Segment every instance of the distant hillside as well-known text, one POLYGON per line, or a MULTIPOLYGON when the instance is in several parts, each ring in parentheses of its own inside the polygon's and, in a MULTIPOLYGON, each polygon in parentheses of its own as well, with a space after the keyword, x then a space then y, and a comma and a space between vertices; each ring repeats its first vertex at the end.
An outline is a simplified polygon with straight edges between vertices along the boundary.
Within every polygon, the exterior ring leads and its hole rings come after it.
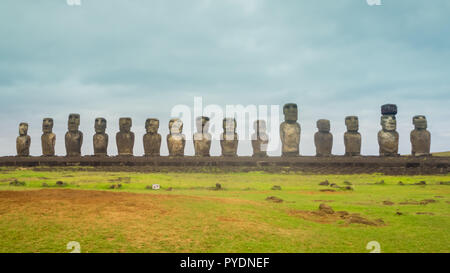
POLYGON ((445 157, 450 157, 450 151, 445 152, 433 153, 433 156, 437 156, 440 157, 438 156, 445 157))

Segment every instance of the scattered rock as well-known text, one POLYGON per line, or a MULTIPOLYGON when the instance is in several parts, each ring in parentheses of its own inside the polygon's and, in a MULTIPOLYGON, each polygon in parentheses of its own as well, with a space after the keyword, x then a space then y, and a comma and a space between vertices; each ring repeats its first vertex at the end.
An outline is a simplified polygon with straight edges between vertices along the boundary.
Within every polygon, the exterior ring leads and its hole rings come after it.
POLYGON ((150 190, 152 189, 152 186, 148 185, 145 187, 145 189, 150 190))
POLYGON ((425 199, 421 201, 420 204, 425 205, 431 203, 436 203, 437 201, 438 200, 430 199, 425 199))
POLYGON ((403 213, 398 211, 397 211, 395 215, 399 216, 403 215, 403 213))
POLYGON ((375 182, 376 185, 384 185, 385 184, 384 180, 382 180, 378 182, 375 182))
POLYGON ((420 182, 413 184, 416 185, 426 185, 426 181, 420 181, 420 182))
POLYGON ((323 192, 335 192, 335 190, 331 189, 323 189, 319 191, 323 192))
POLYGON ((390 206, 394 205, 394 202, 388 201, 383 201, 383 204, 386 205, 390 206))
POLYGON ((281 190, 281 186, 275 185, 270 189, 273 190, 281 190))
POLYGON ((428 212, 416 212, 417 215, 434 215, 434 213, 428 212))
POLYGON ((42 187, 49 187, 49 185, 48 184, 44 182, 43 184, 42 182, 42 187))
POLYGON ((344 187, 343 187, 340 189, 347 190, 353 191, 353 188, 350 186, 346 186, 344 187))
POLYGON ((441 182, 443 181, 439 182, 440 185, 450 185, 450 181, 441 182))
POLYGON ((335 188, 340 188, 340 186, 336 184, 332 183, 330 186, 330 187, 335 188))
POLYGON ((348 181, 347 181, 342 182, 346 185, 352 185, 352 183, 348 181))
POLYGON ((22 181, 19 181, 16 179, 8 184, 11 186, 25 186, 26 184, 26 183, 22 181))
POLYGON ((378 219, 374 221, 371 221, 365 218, 364 218, 357 214, 351 214, 346 217, 346 221, 348 224, 352 224, 352 223, 368 225, 374 226, 383 225, 384 223, 385 222, 381 219, 378 219))
POLYGON ((404 184, 401 180, 400 182, 399 180, 398 185, 404 185, 404 184))
POLYGON ((319 185, 324 186, 328 186, 330 184, 328 180, 326 180, 324 181, 319 183, 319 185))
POLYGON ((324 203, 321 203, 319 206, 319 211, 323 212, 327 214, 334 214, 334 210, 331 208, 332 207, 324 203))
POLYGON ((269 196, 271 197, 268 197, 264 200, 276 203, 282 203, 284 200, 280 198, 273 196, 269 196))
POLYGON ((165 190, 167 191, 172 191, 173 189, 174 188, 170 187, 165 190))
POLYGON ((220 183, 216 183, 216 190, 221 190, 222 188, 221 184, 220 183))
POLYGON ((56 186, 61 186, 59 187, 63 186, 67 186, 65 185, 67 184, 62 181, 57 181, 56 184, 56 186))
POLYGON ((110 186, 109 189, 119 189, 123 186, 120 184, 114 184, 110 186))

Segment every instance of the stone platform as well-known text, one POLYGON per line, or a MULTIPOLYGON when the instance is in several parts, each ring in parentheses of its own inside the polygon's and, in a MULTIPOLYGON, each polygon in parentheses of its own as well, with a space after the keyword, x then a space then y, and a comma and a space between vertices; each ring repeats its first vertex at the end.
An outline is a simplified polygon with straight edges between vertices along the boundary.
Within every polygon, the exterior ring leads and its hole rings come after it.
POLYGON ((301 156, 297 157, 268 157, 264 158, 242 157, 196 157, 192 156, 178 157, 147 157, 125 156, 99 157, 94 156, 74 157, 14 157, 0 157, 0 167, 36 167, 52 169, 56 167, 64 167, 73 166, 86 167, 90 170, 109 171, 137 171, 148 172, 171 171, 207 172, 212 171, 264 171, 275 172, 296 171, 323 174, 380 173, 398 175, 433 174, 450 174, 450 157, 412 157, 408 156, 394 157, 363 156, 359 157, 334 156, 330 157, 301 156))

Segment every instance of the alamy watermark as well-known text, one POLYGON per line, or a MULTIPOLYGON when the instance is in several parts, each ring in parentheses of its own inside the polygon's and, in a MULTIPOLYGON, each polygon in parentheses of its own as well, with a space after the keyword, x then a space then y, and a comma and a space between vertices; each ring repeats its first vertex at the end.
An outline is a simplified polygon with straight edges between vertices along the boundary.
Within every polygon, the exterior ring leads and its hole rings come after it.
POLYGON ((82 3, 81 0, 66 0, 67 5, 72 6, 81 6, 82 3))
POLYGON ((381 6, 382 4, 381 0, 366 0, 367 4, 370 6, 381 6))

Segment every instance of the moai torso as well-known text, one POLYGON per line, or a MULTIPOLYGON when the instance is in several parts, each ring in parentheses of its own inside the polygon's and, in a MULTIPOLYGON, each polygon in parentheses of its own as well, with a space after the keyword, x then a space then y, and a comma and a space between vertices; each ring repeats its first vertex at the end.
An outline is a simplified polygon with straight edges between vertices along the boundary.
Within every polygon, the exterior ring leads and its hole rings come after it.
POLYGON ((225 118, 223 121, 223 125, 224 133, 221 134, 221 138, 220 141, 222 152, 222 156, 233 157, 237 156, 238 142, 239 142, 238 138, 238 134, 236 132, 236 120, 232 118, 225 118))
POLYGON ((146 127, 147 132, 144 136, 143 139, 144 146, 145 156, 160 156, 161 138, 162 140, 161 135, 157 133, 159 128, 159 120, 157 119, 147 119, 145 127, 146 127))
POLYGON ((431 135, 427 128, 427 121, 425 116, 415 116, 413 119, 413 124, 415 125, 415 129, 412 131, 411 130, 410 139, 412 147, 412 156, 427 156, 431 155, 430 151, 431 141, 431 135))
POLYGON ((317 126, 319 130, 320 131, 316 132, 314 137, 316 149, 316 156, 331 156, 333 141, 333 137, 331 133, 330 132, 330 124, 329 120, 322 120, 324 119, 317 121, 317 126))
POLYGON ((397 114, 397 109, 396 105, 387 104, 382 106, 382 113, 381 122, 382 130, 379 131, 378 136, 379 150, 380 156, 398 156, 399 135, 396 129, 396 119, 395 115, 397 114))
POLYGON ((169 127, 170 133, 167 137, 167 141, 169 153, 169 156, 184 156, 184 152, 186 140, 184 134, 182 134, 183 122, 179 119, 172 119, 169 123, 169 127))
POLYGON ((212 136, 208 133, 209 125, 209 120, 211 120, 207 117, 198 117, 196 121, 197 131, 193 136, 194 145, 195 153, 196 156, 201 156, 206 157, 210 156, 210 151, 212 136))
POLYGON ((78 114, 70 114, 69 117, 68 125, 68 129, 69 129, 65 136, 65 143, 67 156, 74 157, 82 156, 81 155, 81 149, 83 141, 83 134, 82 132, 77 129, 79 129, 80 119, 80 115, 78 114))
POLYGON ((52 132, 53 126, 53 119, 49 118, 45 118, 43 121, 43 134, 41 137, 42 152, 43 156, 53 156, 55 155, 55 151, 56 135, 52 132))
POLYGON ((107 151, 109 139, 108 135, 106 133, 105 134, 107 122, 106 124, 106 119, 102 118, 96 118, 95 123, 95 129, 96 133, 93 137, 94 155, 97 156, 105 156, 107 155, 107 151))
POLYGON ((267 148, 269 140, 269 138, 266 132, 266 125, 265 121, 261 120, 257 120, 254 124, 255 133, 253 134, 252 135, 252 139, 253 157, 266 157, 267 155, 267 148))
POLYGON ((131 156, 133 155, 133 151, 135 139, 135 135, 132 131, 131 133, 132 122, 131 118, 120 118, 119 122, 119 126, 120 130, 116 135, 116 142, 119 156, 131 156))
POLYGON ((300 125, 297 121, 298 117, 298 112, 297 105, 291 103, 284 106, 283 111, 285 117, 285 121, 280 125, 280 136, 282 143, 282 156, 299 156, 299 149, 301 129, 300 125))
POLYGON ((359 128, 359 122, 358 117, 354 116, 348 116, 345 120, 347 131, 344 135, 345 153, 346 156, 359 156, 361 153, 361 134, 358 132, 359 128))
POLYGON ((27 135, 28 129, 28 124, 26 123, 21 123, 19 127, 19 135, 16 140, 16 144, 17 154, 19 156, 29 156, 29 151, 31 143, 31 137, 27 135))

